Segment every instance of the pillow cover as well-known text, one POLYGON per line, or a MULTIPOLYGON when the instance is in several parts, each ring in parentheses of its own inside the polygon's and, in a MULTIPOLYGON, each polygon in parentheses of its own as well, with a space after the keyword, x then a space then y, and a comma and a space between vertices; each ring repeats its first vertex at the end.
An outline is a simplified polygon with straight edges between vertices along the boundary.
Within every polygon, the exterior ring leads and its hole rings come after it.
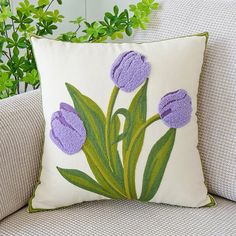
POLYGON ((194 36, 153 43, 137 44, 74 44, 33 37, 32 42, 41 79, 43 107, 46 122, 44 150, 40 182, 29 204, 29 211, 33 212, 45 209, 53 209, 85 201, 104 199, 132 199, 192 207, 198 207, 214 204, 214 200, 208 195, 203 176, 199 154, 197 149, 198 137, 198 131, 196 114, 198 84, 206 45, 207 33, 194 36))
POLYGON ((236 91, 236 42, 235 38, 236 32, 236 1, 220 0, 160 0, 161 11, 153 15, 147 31, 138 31, 134 38, 135 41, 142 42, 148 42, 152 40, 164 40, 173 37, 178 37, 183 34, 191 34, 197 31, 207 30, 210 35, 201 78, 199 88, 198 110, 199 126, 199 150, 202 161, 204 174, 208 188, 210 193, 218 195, 231 200, 236 201, 236 121, 236 101, 235 97, 236 91), (219 113, 221 114, 219 119, 219 113))

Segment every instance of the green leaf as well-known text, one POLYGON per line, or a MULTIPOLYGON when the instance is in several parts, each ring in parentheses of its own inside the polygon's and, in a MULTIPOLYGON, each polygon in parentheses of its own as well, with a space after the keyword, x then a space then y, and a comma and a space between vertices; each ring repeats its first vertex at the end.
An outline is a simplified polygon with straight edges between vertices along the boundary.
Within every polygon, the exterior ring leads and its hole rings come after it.
POLYGON ((37 70, 33 69, 31 72, 27 72, 26 75, 22 78, 22 82, 23 80, 24 82, 33 86, 37 85, 39 82, 39 76, 37 70))
POLYGON ((7 65, 3 64, 1 64, 1 69, 5 71, 10 71, 10 69, 7 65))
POLYGON ((108 183, 104 177, 102 172, 101 171, 96 165, 96 164, 93 159, 94 157, 88 152, 87 152, 86 149, 83 150, 86 156, 87 160, 88 163, 90 168, 98 183, 113 197, 111 198, 116 198, 120 199, 124 197, 111 188, 110 184, 108 183))
POLYGON ((124 167, 124 172, 125 178, 128 183, 127 183, 131 197, 132 198, 136 199, 137 197, 135 186, 135 171, 137 163, 143 144, 144 139, 145 131, 142 132, 134 148, 132 148, 131 158, 127 161, 126 155, 132 138, 138 129, 144 124, 146 120, 147 106, 147 91, 148 79, 145 83, 135 96, 128 110, 129 110, 130 116, 130 128, 127 119, 124 125, 124 130, 128 128, 129 126, 129 130, 126 137, 123 140, 122 150, 124 161, 123 159, 124 167))
POLYGON ((24 37, 22 37, 18 40, 17 45, 19 48, 26 48, 27 47, 26 42, 26 38, 24 37))
POLYGON ((3 6, 8 6, 9 4, 8 5, 8 0, 0 0, 0 5, 3 6))
POLYGON ((33 11, 34 13, 35 8, 34 5, 30 4, 28 0, 24 0, 24 1, 19 3, 19 6, 21 7, 17 7, 17 11, 19 11, 26 16, 30 16, 33 11))
POLYGON ((126 121, 126 125, 127 124, 125 128, 124 129, 123 133, 121 134, 117 133, 120 134, 111 142, 112 144, 117 143, 125 138, 128 133, 131 126, 131 118, 130 114, 128 110, 124 108, 119 108, 113 115, 112 120, 117 118, 119 114, 124 116, 126 121))
POLYGON ((136 5, 131 4, 130 6, 129 4, 130 11, 133 12, 135 11, 137 7, 136 6, 136 5))
POLYGON ((123 39, 123 33, 119 31, 118 32, 114 32, 111 37, 112 40, 114 40, 118 38, 121 39, 123 39))
POLYGON ((101 185, 100 185, 93 179, 85 173, 81 171, 73 169, 65 169, 57 167, 57 168, 59 172, 66 180, 74 185, 86 190, 102 195, 109 198, 113 197, 107 192, 107 191, 103 189, 101 185))
POLYGON ((176 133, 176 129, 171 128, 167 131, 165 135, 158 140, 151 150, 150 154, 149 154, 144 173, 143 178, 143 182, 142 191, 140 199, 142 201, 149 201, 154 197, 157 192, 160 185, 167 165, 172 151, 175 139, 176 133))
POLYGON ((5 72, 3 72, 2 74, 1 72, 0 81, 0 92, 1 92, 7 89, 12 87, 13 85, 14 80, 10 78, 10 77, 9 73, 5 72))
POLYGON ((112 19, 113 19, 114 16, 109 12, 106 12, 105 15, 107 18, 112 19))
POLYGON ((12 14, 11 10, 9 6, 5 7, 3 6, 0 13, 0 21, 1 23, 5 21, 12 16, 12 14))
POLYGON ((99 106, 93 101, 88 97, 84 95, 77 89, 73 86, 69 84, 66 84, 68 90, 74 103, 75 108, 78 113, 80 117, 83 121, 87 132, 87 139, 85 145, 89 143, 89 146, 93 147, 92 149, 97 156, 102 160, 103 160, 104 164, 108 166, 108 162, 106 158, 105 138, 104 133, 105 135, 105 116, 103 112, 99 106))
POLYGON ((113 9, 115 16, 117 16, 119 12, 119 8, 116 4, 113 9))
POLYGON ((48 14, 47 14, 49 19, 47 19, 55 23, 60 22, 62 22, 62 19, 65 17, 62 15, 60 15, 59 10, 56 10, 48 12, 48 14))
POLYGON ((12 25, 10 24, 6 24, 5 26, 5 30, 10 30, 12 27, 12 25))
MULTIPOLYGON (((130 120, 131 126, 127 135, 123 141, 122 149, 123 157, 125 157, 131 140, 136 131, 144 124, 146 120, 147 104, 147 96, 146 98, 148 79, 145 84, 143 86, 138 92, 135 96, 128 110, 130 115, 130 120)), ((136 146, 138 146, 136 151, 135 152, 138 156, 141 151, 144 137, 144 132, 141 138, 140 136, 140 138, 139 145, 136 146)), ((127 119, 124 125, 124 129, 126 129, 129 127, 129 123, 127 119)))
POLYGON ((118 178, 121 185, 124 186, 124 180, 123 176, 124 174, 123 167, 119 153, 117 149, 118 145, 117 138, 119 136, 120 126, 120 120, 118 116, 113 116, 112 120, 111 121, 110 133, 111 145, 111 165, 114 172, 118 178))
POLYGON ((30 18, 26 18, 24 21, 25 24, 29 24, 33 22, 33 19, 30 18))
POLYGON ((81 24, 85 19, 83 17, 79 17, 74 20, 69 22, 75 24, 79 26, 81 25, 81 24))
POLYGON ((18 41, 19 35, 15 32, 13 32, 12 35, 13 40, 16 42, 18 41))
POLYGON ((159 8, 159 4, 157 3, 152 4, 150 7, 152 10, 157 10, 159 8))
POLYGON ((44 6, 49 4, 51 2, 48 0, 38 0, 38 5, 40 6, 44 6))
POLYGON ((17 56, 19 55, 19 49, 16 47, 14 47, 13 50, 14 55, 17 56))
MULTIPOLYGON (((99 106, 93 101, 89 98, 81 93, 73 86, 69 84, 66 84, 68 90, 74 103, 75 110, 77 111, 80 117, 83 121, 85 126, 87 135, 85 143, 83 147, 85 154, 92 158, 94 164, 103 176, 106 181, 106 183, 110 185, 110 188, 115 190, 119 194, 122 196, 124 194, 124 190, 117 179, 116 179, 111 170, 107 156, 105 144, 105 116, 103 112, 99 106)), ((94 174, 96 178, 96 173, 94 173, 94 174)))
POLYGON ((127 26, 125 30, 126 34, 129 36, 133 35, 132 34, 132 27, 131 26, 127 26))

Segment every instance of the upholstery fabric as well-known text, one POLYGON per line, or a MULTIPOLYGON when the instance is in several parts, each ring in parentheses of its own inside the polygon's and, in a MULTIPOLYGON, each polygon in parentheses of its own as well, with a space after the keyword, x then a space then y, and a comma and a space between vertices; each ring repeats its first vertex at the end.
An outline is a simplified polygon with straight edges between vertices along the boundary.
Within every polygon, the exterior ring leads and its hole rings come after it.
POLYGON ((23 207, 27 202, 31 194, 39 173, 39 165, 42 153, 44 125, 41 103, 41 97, 39 91, 31 92, 0 101, 0 129, 1 133, 0 138, 0 220, 6 216, 23 207))
POLYGON ((175 236, 184 235, 199 236, 223 235, 225 236, 236 235, 236 203, 227 200, 221 199, 217 197, 218 207, 212 208, 205 208, 195 209, 156 204, 107 200, 83 203, 64 209, 54 211, 42 212, 30 214, 26 212, 26 207, 3 220, 0 224, 0 236, 7 236, 58 236, 93 235, 99 236, 100 235, 148 235, 175 236))
POLYGON ((134 38, 135 41, 144 41, 162 40, 173 37, 177 37, 184 34, 191 34, 197 31, 201 32, 204 31, 209 31, 209 40, 205 58, 199 92, 198 114, 199 122, 199 135, 200 133, 199 147, 206 181, 210 192, 232 200, 236 201, 236 42, 235 38, 236 34, 236 0, 231 0, 162 0, 160 3, 161 9, 152 18, 147 31, 138 31, 134 38))

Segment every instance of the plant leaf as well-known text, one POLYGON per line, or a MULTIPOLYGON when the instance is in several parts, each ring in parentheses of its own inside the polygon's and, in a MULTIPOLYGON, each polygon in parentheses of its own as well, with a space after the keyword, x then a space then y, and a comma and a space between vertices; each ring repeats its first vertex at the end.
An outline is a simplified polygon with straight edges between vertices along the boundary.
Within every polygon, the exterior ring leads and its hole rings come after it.
POLYGON ((44 6, 49 4, 51 2, 48 0, 38 0, 38 5, 40 6, 44 6))
POLYGON ((128 160, 130 161, 126 161, 126 155, 132 138, 138 129, 144 124, 146 120, 147 106, 147 91, 148 79, 145 83, 135 96, 128 110, 129 110, 130 116, 130 128, 127 119, 124 125, 124 130, 126 130, 129 126, 129 128, 128 132, 126 136, 123 140, 122 150, 124 161, 123 159, 124 167, 124 175, 126 176, 126 180, 128 181, 127 185, 129 186, 129 191, 131 195, 131 198, 136 199, 137 197, 135 186, 135 171, 138 159, 139 156, 142 148, 144 139, 145 131, 142 132, 135 146, 132 150, 131 156, 133 157, 128 160))
MULTIPOLYGON (((69 84, 66 84, 68 90, 74 103, 75 110, 77 111, 82 121, 83 120, 87 135, 85 145, 84 143, 83 150, 86 155, 92 158, 89 163, 93 162, 93 163, 102 175, 106 182, 106 183, 110 185, 110 188, 114 190, 121 195, 123 195, 124 191, 123 187, 119 184, 119 180, 116 179, 111 169, 107 156, 105 145, 105 116, 103 112, 99 106, 93 101, 89 98, 81 93, 73 86, 69 84)), ((95 170, 94 174, 97 179, 101 179, 100 178, 95 170)), ((94 167, 90 169, 94 172, 94 167)), ((102 182, 99 184, 103 184, 102 182)), ((102 186, 105 187, 105 185, 102 186)))
POLYGON ((120 120, 118 116, 113 116, 112 120, 111 121, 110 133, 111 145, 111 164, 113 171, 115 174, 119 179, 121 185, 124 186, 124 180, 123 173, 124 175, 123 167, 117 147, 118 146, 117 137, 119 136, 120 124, 120 120))
POLYGON ((116 198, 120 199, 124 197, 118 193, 111 188, 111 187, 104 177, 102 172, 101 172, 99 168, 98 169, 95 163, 94 164, 93 156, 89 155, 91 154, 87 152, 86 149, 83 149, 84 152, 86 156, 88 164, 89 164, 90 168, 92 171, 95 177, 98 182, 112 197, 113 198, 115 199, 116 198))
POLYGON ((176 129, 170 128, 166 133, 166 134, 159 139, 152 148, 147 161, 143 177, 143 182, 142 191, 140 199, 142 201, 149 201, 154 197, 157 192, 162 180, 170 155, 172 151, 175 139, 176 133, 176 129))
POLYGON ((69 84, 66 84, 68 90, 74 103, 75 109, 78 113, 80 117, 83 121, 86 129, 87 134, 87 138, 84 146, 89 145, 92 152, 101 159, 106 166, 109 166, 106 156, 105 139, 105 116, 103 112, 99 106, 93 101, 92 100, 81 93, 73 86, 69 84))
MULTIPOLYGON (((124 139, 122 149, 123 155, 124 158, 129 147, 130 142, 133 136, 137 130, 139 128, 144 124, 146 120, 147 106, 147 99, 146 95, 147 91, 147 87, 148 81, 146 81, 146 82, 143 86, 138 92, 135 96, 128 110, 130 115, 130 121, 127 120, 126 121, 124 125, 124 129, 127 129, 129 125, 129 121, 131 125, 131 126, 127 135, 124 139)), ((144 133, 143 135, 140 139, 140 144, 138 148, 137 146, 137 152, 135 153, 139 154, 141 150, 144 137, 144 133)))
POLYGON ((66 180, 74 185, 86 190, 102 195, 106 197, 111 198, 112 196, 105 190, 93 179, 89 176, 83 172, 78 170, 72 169, 65 169, 57 167, 57 168, 59 172, 66 180))
POLYGON ((113 144, 115 142, 117 143, 125 138, 129 131, 131 125, 131 121, 130 114, 128 110, 124 108, 120 108, 113 114, 112 121, 114 118, 115 120, 117 116, 118 117, 119 114, 124 116, 126 120, 126 127, 124 129, 123 133, 119 134, 118 132, 118 134, 115 138, 111 143, 113 144))
POLYGON ((127 26, 125 30, 126 34, 129 36, 133 35, 132 34, 132 30, 133 31, 131 26, 127 26))

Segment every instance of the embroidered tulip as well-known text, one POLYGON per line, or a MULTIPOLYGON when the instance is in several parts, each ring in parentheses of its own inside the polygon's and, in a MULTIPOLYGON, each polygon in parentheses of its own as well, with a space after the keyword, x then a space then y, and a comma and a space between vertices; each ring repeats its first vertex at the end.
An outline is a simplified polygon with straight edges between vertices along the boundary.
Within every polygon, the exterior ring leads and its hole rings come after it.
POLYGON ((161 100, 158 108, 160 116, 163 121, 168 127, 173 128, 180 128, 184 126, 188 123, 189 123, 191 119, 192 109, 192 105, 191 98, 184 89, 179 89, 179 90, 166 94, 161 100))
POLYGON ((128 51, 130 52, 125 52, 120 55, 115 61, 112 66, 111 73, 111 77, 113 81, 116 85, 119 88, 123 91, 127 92, 131 92, 133 91, 138 87, 147 79, 149 75, 151 70, 151 66, 149 62, 146 61, 146 57, 143 55, 139 53, 132 51, 128 51))
POLYGON ((61 103, 60 106, 60 110, 52 114, 51 125, 50 137, 51 139, 57 146, 59 148, 64 152, 71 155, 76 153, 80 151, 86 139, 86 131, 83 122, 79 117, 74 108, 69 105, 65 103, 61 103))

